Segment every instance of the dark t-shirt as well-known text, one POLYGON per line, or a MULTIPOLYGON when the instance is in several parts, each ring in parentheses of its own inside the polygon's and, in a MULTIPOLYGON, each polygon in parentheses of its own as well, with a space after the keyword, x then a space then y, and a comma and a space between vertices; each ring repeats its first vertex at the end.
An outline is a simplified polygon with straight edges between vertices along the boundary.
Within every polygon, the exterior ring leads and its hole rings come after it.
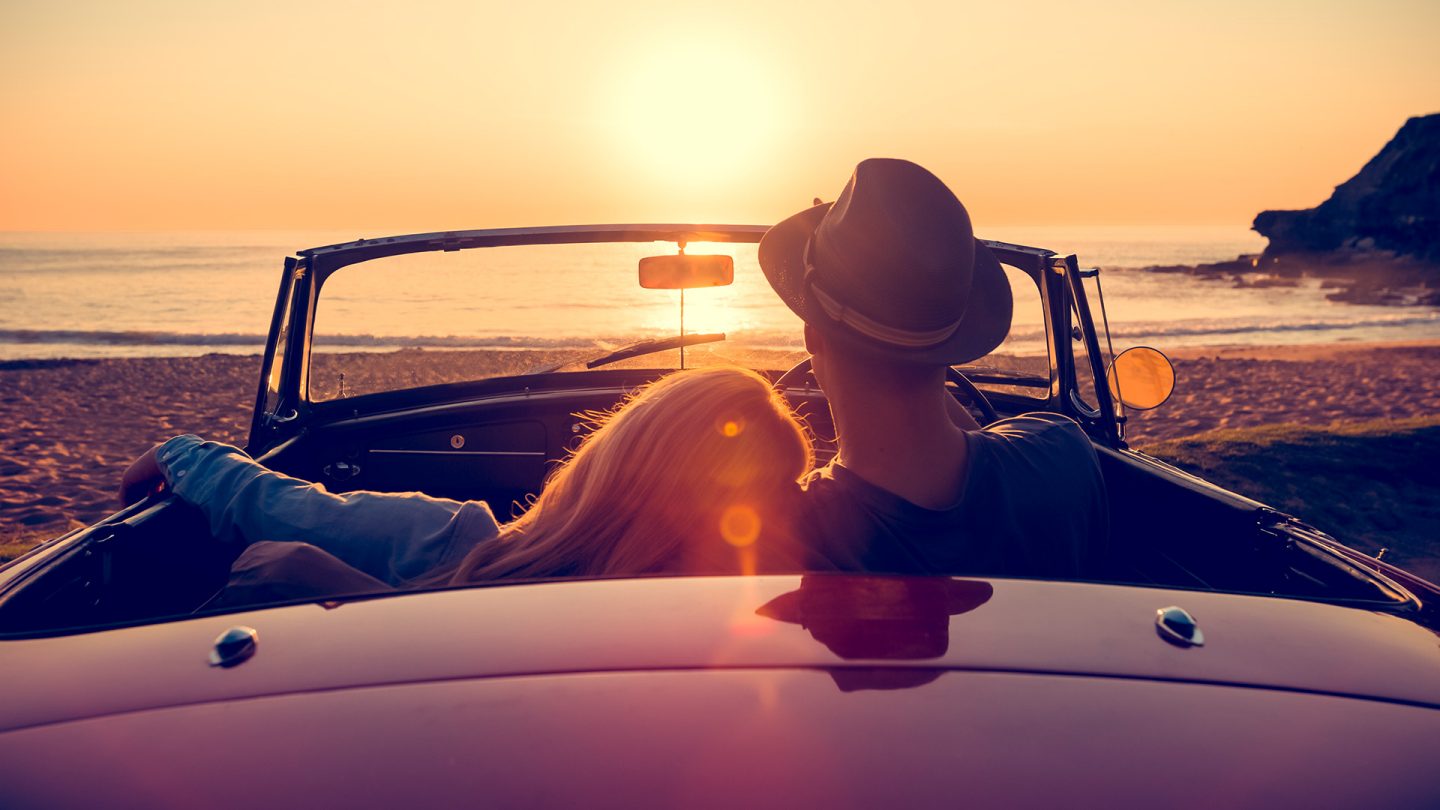
POLYGON ((940 510, 925 509, 874 485, 844 467, 834 464, 815 471, 805 481, 804 530, 819 567, 839 570, 925 574, 970 574, 1058 578, 1090 576, 1103 561, 1108 529, 1107 501, 1096 454, 1086 434, 1073 420, 1057 414, 1035 413, 1004 420, 967 435, 969 465, 961 496, 953 506, 940 510))

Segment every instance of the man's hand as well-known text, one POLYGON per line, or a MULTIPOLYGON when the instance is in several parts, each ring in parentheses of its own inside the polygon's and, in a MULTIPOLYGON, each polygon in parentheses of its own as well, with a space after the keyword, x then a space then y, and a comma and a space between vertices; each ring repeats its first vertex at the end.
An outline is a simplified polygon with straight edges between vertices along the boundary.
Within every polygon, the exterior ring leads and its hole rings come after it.
POLYGON ((166 481, 156 458, 156 451, 160 445, 156 445, 137 458, 123 474, 119 494, 122 508, 139 501, 152 494, 163 492, 166 486, 166 481))

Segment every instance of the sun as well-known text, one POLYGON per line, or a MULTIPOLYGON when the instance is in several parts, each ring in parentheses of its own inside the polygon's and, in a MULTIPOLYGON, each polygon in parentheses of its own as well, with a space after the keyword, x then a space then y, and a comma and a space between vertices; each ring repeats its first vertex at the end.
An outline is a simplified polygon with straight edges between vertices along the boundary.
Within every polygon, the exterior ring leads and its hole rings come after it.
POLYGON ((604 111, 622 156, 653 175, 684 182, 713 184, 742 175, 766 143, 772 140, 780 122, 774 84, 761 65, 749 55, 704 43, 669 43, 648 49, 617 74, 612 101, 604 111))

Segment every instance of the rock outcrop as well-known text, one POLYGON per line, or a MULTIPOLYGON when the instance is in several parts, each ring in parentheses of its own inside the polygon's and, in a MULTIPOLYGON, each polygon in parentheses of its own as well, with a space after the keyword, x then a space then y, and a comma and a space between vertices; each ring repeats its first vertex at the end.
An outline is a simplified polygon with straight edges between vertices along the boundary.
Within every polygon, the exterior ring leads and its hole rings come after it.
POLYGON ((1336 188, 1331 197, 1315 208, 1296 211, 1264 211, 1256 217, 1252 228, 1270 240, 1262 260, 1304 254, 1313 260, 1333 253, 1333 258, 1348 262, 1357 254, 1384 255, 1440 266, 1440 113, 1409 119, 1393 139, 1352 178, 1336 188))

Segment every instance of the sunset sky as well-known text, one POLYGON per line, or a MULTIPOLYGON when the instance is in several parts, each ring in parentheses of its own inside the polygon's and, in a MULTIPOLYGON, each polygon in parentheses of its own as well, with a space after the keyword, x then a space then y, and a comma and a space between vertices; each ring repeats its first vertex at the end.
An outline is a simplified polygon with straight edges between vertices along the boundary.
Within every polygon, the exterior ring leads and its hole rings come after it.
POLYGON ((986 224, 1247 224, 1259 209, 1313 206, 1358 169, 1410 116, 1440 111, 1440 4, 1434 0, 1135 2, 648 3, 409 2, 379 6, 305 0, 217 3, 192 0, 7 0, 0 8, 0 229, 383 228, 397 231, 603 221, 774 221, 818 197, 832 198, 857 160, 876 155, 908 157, 936 171, 967 202, 982 232, 986 224))

